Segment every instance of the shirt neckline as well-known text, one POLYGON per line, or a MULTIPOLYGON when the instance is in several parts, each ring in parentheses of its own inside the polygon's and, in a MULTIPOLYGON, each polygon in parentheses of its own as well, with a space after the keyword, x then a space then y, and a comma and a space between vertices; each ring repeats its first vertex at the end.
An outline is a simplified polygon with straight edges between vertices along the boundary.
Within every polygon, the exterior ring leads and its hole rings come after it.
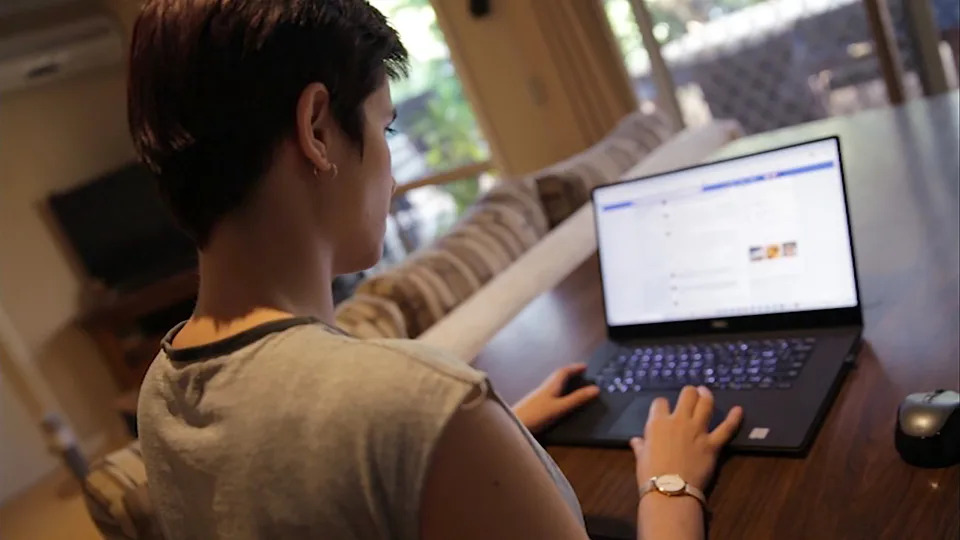
POLYGON ((310 316, 303 316, 275 320, 266 322, 225 338, 205 344, 189 347, 177 348, 172 345, 172 341, 185 325, 187 321, 180 322, 168 332, 161 342, 162 349, 170 360, 178 362, 196 362, 231 354, 272 334, 284 331, 298 326, 311 325, 317 325, 334 334, 345 335, 342 331, 322 323, 318 318, 310 316))

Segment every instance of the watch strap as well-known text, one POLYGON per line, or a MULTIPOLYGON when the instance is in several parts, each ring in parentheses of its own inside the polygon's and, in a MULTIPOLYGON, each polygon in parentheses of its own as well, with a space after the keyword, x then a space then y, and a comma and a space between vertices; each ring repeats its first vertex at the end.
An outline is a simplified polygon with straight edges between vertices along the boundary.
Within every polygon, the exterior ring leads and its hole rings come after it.
POLYGON ((660 493, 667 496, 680 496, 687 495, 692 497, 699 501, 702 507, 705 509, 707 508, 707 502, 705 494, 699 489, 685 482, 685 486, 681 492, 674 494, 672 494, 659 490, 656 485, 656 481, 657 477, 652 477, 644 484, 639 487, 639 498, 641 499, 651 491, 660 493))
POLYGON ((641 499, 647 494, 652 491, 657 491, 655 484, 655 477, 653 477, 639 487, 639 498, 641 499))
POLYGON ((707 502, 705 494, 699 489, 687 483, 684 488, 684 493, 693 497, 697 499, 705 509, 707 506, 707 502))

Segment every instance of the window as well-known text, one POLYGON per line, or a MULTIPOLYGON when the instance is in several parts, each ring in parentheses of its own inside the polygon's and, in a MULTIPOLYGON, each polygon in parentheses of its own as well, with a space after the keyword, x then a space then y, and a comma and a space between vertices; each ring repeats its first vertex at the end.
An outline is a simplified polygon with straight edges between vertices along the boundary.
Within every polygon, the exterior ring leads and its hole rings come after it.
POLYGON ((448 48, 438 27, 435 14, 429 0, 374 0, 370 3, 385 14, 399 33, 410 54, 411 66, 409 78, 391 84, 391 92, 398 111, 395 134, 390 137, 394 174, 400 187, 392 209, 392 222, 389 227, 387 265, 426 244, 450 227, 491 180, 484 173, 489 167, 489 150, 455 73, 448 48))
MULTIPOLYGON (((713 118, 736 118, 750 134, 887 104, 886 92, 873 46, 873 39, 861 0, 643 0, 650 13, 652 30, 672 75, 683 116, 688 125, 702 124, 713 118)), ((619 40, 630 75, 643 106, 650 107, 657 96, 648 53, 644 50, 630 0, 604 0, 609 20, 619 40)), ((904 9, 905 0, 888 1, 906 74, 907 96, 914 97, 922 94, 913 63, 904 9)))

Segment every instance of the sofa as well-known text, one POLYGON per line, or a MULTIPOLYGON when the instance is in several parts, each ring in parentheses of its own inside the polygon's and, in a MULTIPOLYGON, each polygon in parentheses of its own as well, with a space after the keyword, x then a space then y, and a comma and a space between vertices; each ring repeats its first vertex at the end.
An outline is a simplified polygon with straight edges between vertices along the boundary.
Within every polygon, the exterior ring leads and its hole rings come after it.
MULTIPOLYGON (((624 118, 607 137, 580 154, 524 177, 504 180, 480 197, 451 230, 398 265, 362 281, 354 295, 336 308, 336 324, 344 331, 359 338, 428 338, 440 345, 455 347, 461 342, 473 344, 461 350, 472 351, 517 308, 502 310, 487 319, 487 328, 476 331, 479 339, 444 341, 448 328, 437 323, 461 325, 460 320, 475 318, 464 312, 465 304, 486 304, 486 299, 510 293, 501 282, 522 279, 526 271, 514 263, 540 248, 569 243, 562 235, 575 234, 586 238, 584 211, 589 210, 589 192, 594 186, 617 181, 625 174, 632 174, 648 155, 674 145, 663 166, 687 164, 684 160, 699 160, 738 135, 736 126, 715 127, 702 144, 697 138, 700 128, 677 133, 663 114, 637 112, 624 118), (705 147, 690 154, 685 147, 694 143, 705 147)), ((138 443, 133 443, 93 464, 83 487, 89 513, 105 539, 161 539, 161 534, 151 504, 138 443)), ((572 258, 553 270, 554 280, 575 266, 572 258)), ((540 291, 530 289, 523 295, 511 295, 514 303, 524 302, 540 291)), ((579 251, 594 250, 596 245, 580 246, 579 251)), ((541 288, 551 284, 550 279, 535 284, 541 288)), ((461 353, 468 362, 470 352, 461 353)))

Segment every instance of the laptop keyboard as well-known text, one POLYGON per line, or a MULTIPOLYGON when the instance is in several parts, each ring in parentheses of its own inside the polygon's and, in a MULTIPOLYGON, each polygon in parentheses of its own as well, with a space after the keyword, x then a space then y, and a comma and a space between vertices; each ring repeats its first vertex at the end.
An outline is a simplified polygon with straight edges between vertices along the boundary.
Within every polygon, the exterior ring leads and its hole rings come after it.
POLYGON ((800 338, 748 341, 703 342, 680 344, 662 344, 634 347, 621 347, 620 351, 606 363, 595 380, 602 390, 611 393, 622 393, 649 390, 673 390, 688 385, 702 385, 719 390, 754 390, 789 389, 798 377, 816 345, 815 338, 800 338))

